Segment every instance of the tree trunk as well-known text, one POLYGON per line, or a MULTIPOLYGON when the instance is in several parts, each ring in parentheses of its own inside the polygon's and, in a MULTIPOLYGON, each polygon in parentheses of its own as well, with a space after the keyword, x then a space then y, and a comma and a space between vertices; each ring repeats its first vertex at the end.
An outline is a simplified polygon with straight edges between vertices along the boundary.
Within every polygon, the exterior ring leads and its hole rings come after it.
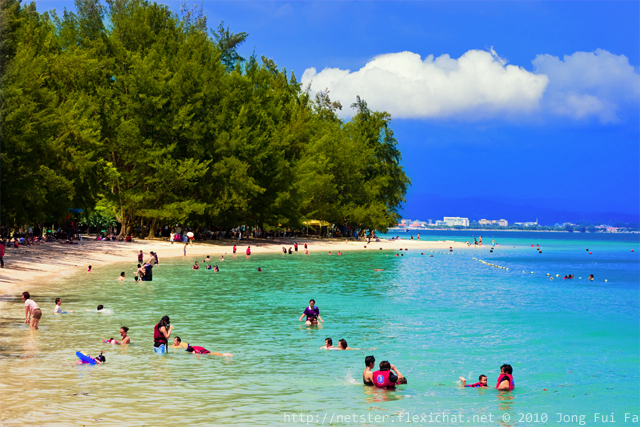
POLYGON ((157 220, 155 219, 153 219, 150 226, 149 232, 147 238, 151 239, 155 238, 155 228, 157 220))

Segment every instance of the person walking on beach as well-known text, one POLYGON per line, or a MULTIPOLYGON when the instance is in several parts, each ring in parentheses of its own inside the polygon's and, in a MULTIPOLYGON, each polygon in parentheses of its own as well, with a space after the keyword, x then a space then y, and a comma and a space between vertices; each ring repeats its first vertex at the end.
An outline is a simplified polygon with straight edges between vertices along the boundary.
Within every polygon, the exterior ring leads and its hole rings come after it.
POLYGON ((138 263, 142 263, 143 261, 143 252, 144 251, 140 250, 138 256, 138 263))
POLYGON ((155 352, 160 353, 164 353, 166 349, 173 328, 170 324, 170 318, 167 316, 163 316, 160 322, 154 326, 154 348, 155 352))
POLYGON ((22 292, 22 298, 25 303, 25 324, 29 324, 31 330, 39 330, 38 325, 42 315, 41 309, 39 308, 38 304, 31 300, 29 292, 22 292))

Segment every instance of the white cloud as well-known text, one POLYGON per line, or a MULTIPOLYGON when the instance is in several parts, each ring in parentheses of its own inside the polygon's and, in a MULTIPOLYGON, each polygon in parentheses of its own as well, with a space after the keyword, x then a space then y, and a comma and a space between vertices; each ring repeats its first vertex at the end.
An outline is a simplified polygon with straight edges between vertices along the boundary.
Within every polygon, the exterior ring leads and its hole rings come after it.
POLYGON ((535 73, 548 75, 550 82, 544 102, 552 113, 578 119, 596 117, 603 123, 619 121, 619 114, 624 107, 631 104, 637 105, 640 97, 640 77, 626 56, 613 54, 605 50, 599 49, 594 52, 577 52, 571 55, 565 55, 563 60, 551 55, 539 55, 532 61, 535 73))
MULTIPOLYGON (((407 52, 380 55, 374 58, 358 71, 327 68, 319 72, 314 68, 306 69, 301 79, 304 85, 311 84, 312 92, 329 88, 331 99, 340 101, 347 107, 360 95, 372 109, 389 111, 394 117, 409 118, 488 117, 537 116, 549 113, 579 119, 597 117, 604 122, 616 121, 621 107, 630 101, 637 104, 640 94, 640 78, 625 56, 598 50, 592 53, 578 52, 561 60, 551 55, 538 55, 533 62, 535 71, 531 72, 517 66, 509 65, 491 47, 490 51, 470 50, 456 60, 445 54, 436 58, 431 54, 423 60, 418 54, 407 52)), ((352 115, 352 110, 345 107, 343 114, 352 115)))
POLYGON ((373 109, 389 111, 394 117, 444 117, 465 113, 487 115, 529 111, 537 109, 548 81, 546 76, 536 75, 517 66, 509 65, 494 52, 470 50, 456 60, 445 54, 436 58, 431 55, 422 60, 418 54, 406 52, 376 56, 360 70, 353 72, 333 68, 325 69, 319 73, 313 68, 307 69, 302 76, 303 85, 312 84, 312 91, 330 89, 331 97, 349 105, 359 94, 373 109))

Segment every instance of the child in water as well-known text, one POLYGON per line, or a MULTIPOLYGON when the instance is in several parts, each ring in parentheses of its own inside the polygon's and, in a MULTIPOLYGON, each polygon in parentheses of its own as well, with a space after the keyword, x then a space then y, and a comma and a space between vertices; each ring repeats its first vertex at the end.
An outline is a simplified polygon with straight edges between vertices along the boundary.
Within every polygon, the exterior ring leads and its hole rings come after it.
POLYGON ((479 376, 479 380, 476 384, 466 385, 466 379, 462 377, 458 377, 462 382, 462 387, 487 387, 487 376, 485 375, 481 375, 479 376))
POLYGON ((230 353, 227 353, 211 352, 203 347, 197 346, 188 346, 186 350, 188 352, 195 354, 203 354, 217 356, 230 357, 234 356, 230 353))
MULTIPOLYGON (((85 355, 88 357, 92 360, 97 364, 102 364, 106 362, 106 358, 101 352, 99 356, 95 358, 94 358, 89 355, 85 355)), ((90 363, 82 360, 78 360, 74 363, 79 364, 81 364, 90 363)))

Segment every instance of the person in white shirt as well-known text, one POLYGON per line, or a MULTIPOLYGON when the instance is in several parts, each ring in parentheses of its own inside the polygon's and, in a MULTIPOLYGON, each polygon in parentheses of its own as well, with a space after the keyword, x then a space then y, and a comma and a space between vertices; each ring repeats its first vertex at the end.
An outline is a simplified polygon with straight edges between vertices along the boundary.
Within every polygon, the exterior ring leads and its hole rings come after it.
POLYGON ((38 324, 41 318, 42 314, 41 310, 36 302, 30 299, 30 295, 29 292, 23 292, 22 298, 25 302, 25 324, 29 324, 31 330, 38 330, 38 324))
POLYGON ((61 314, 72 313, 73 311, 74 310, 66 311, 62 311, 61 306, 61 298, 57 297, 55 301, 56 305, 54 309, 54 314, 61 314))

